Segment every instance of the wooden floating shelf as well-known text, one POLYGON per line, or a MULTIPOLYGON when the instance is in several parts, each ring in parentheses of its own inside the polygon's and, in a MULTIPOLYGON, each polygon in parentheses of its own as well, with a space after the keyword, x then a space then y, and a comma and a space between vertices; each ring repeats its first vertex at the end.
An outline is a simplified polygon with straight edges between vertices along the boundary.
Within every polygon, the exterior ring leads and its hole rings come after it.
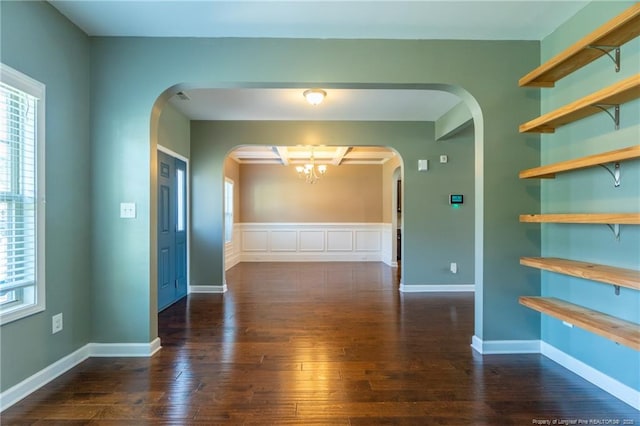
POLYGON ((580 169, 626 160, 640 158, 640 145, 636 145, 630 147, 589 156, 565 161, 521 171, 518 176, 522 179, 539 178, 554 178, 557 173, 580 169))
POLYGON ((604 313, 593 310, 554 298, 522 296, 519 299, 520 304, 562 320, 636 350, 640 350, 640 325, 635 323, 623 320, 604 313))
POLYGON ((588 157, 577 158, 574 160, 569 160, 521 171, 518 176, 522 179, 547 178, 552 178, 556 177, 556 173, 566 172, 609 163, 640 158, 640 145, 635 145, 630 147, 588 156, 588 157))
POLYGON ((529 73, 519 80, 519 87, 553 87, 555 82, 605 54, 602 50, 594 49, 589 46, 620 46, 640 35, 640 3, 636 3, 624 12, 603 25, 554 57, 529 73))
POLYGON ((640 97, 640 74, 636 74, 626 79, 620 81, 612 85, 541 116, 519 126, 520 133, 553 133, 556 128, 602 111, 602 110, 594 105, 619 105, 640 97))
POLYGON ((635 225, 640 224, 640 213, 605 213, 603 214, 540 214, 520 215, 520 222, 527 223, 568 223, 591 224, 630 224, 635 225))
POLYGON ((640 271, 572 260, 557 258, 522 257, 519 263, 522 265, 572 276, 633 289, 640 290, 640 271))

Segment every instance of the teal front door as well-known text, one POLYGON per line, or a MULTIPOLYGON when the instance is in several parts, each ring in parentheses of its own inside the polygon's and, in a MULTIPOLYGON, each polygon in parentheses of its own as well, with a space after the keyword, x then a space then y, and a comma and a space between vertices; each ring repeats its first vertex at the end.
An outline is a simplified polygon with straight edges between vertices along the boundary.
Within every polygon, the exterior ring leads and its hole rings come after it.
POLYGON ((187 295, 187 246, 186 242, 187 222, 187 206, 186 163, 163 152, 158 150, 158 270, 158 312, 187 295))

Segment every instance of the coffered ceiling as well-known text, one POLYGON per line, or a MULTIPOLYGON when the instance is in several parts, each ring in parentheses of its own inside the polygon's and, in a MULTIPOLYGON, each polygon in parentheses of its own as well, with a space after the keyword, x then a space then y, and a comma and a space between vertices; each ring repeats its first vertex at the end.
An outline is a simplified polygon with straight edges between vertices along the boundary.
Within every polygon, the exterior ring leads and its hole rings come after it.
POLYGON ((341 165, 382 164, 396 155, 394 151, 383 147, 353 147, 317 146, 312 148, 308 146, 278 147, 264 146, 246 146, 235 149, 229 156, 241 164, 258 164, 303 165, 308 162, 313 154, 316 164, 341 165))

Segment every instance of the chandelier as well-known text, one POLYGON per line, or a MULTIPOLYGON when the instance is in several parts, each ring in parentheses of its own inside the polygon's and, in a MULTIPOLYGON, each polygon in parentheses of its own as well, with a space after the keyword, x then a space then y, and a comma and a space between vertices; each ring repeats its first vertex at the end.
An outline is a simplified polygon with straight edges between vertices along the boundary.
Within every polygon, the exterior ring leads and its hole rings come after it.
POLYGON ((311 184, 315 184, 326 173, 327 169, 327 165, 318 165, 316 168, 314 154, 312 149, 311 151, 310 162, 302 166, 297 166, 296 170, 300 179, 304 179, 306 183, 311 184))

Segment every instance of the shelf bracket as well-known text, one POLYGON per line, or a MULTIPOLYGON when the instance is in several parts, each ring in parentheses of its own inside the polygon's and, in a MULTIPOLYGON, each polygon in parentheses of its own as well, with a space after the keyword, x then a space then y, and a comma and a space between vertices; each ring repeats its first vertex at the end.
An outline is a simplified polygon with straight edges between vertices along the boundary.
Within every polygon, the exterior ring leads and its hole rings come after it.
POLYGON ((619 187, 621 183, 620 164, 619 162, 615 162, 613 170, 611 170, 608 166, 604 164, 599 165, 610 173, 614 180, 614 187, 619 187))
POLYGON ((614 62, 615 66, 615 73, 620 71, 620 46, 600 45, 589 45, 588 48, 595 49, 601 51, 605 54, 614 62), (611 54, 612 50, 614 53, 613 55, 611 54))
POLYGON ((614 285, 614 291, 616 296, 619 296, 620 294, 620 286, 618 285, 614 285))
POLYGON ((620 239, 620 225, 618 224, 608 224, 606 225, 610 228, 614 235, 617 241, 621 240, 620 239))
POLYGON ((615 130, 619 130, 620 118, 620 108, 619 104, 593 104, 592 106, 601 110, 608 114, 615 124, 615 130), (614 113, 611 113, 609 110, 612 106, 614 110, 614 113))

